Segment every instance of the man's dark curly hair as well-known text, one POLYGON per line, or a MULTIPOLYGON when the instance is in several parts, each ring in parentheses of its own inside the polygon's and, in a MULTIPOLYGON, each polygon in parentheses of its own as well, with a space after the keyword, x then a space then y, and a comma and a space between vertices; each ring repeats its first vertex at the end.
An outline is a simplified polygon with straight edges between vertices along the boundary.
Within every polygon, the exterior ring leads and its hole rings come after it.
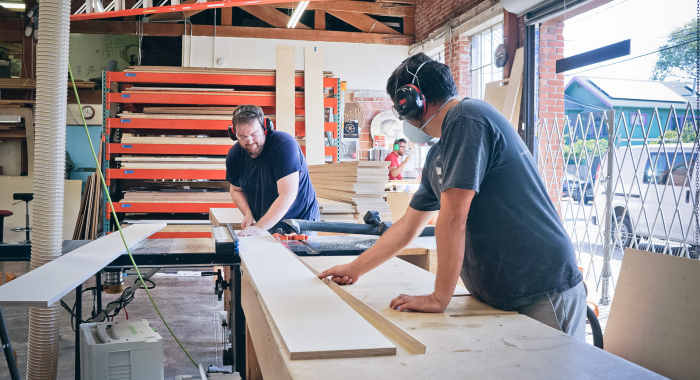
POLYGON ((448 66, 433 60, 423 53, 419 53, 404 60, 394 71, 387 81, 386 91, 394 101, 397 90, 403 86, 412 82, 416 71, 421 64, 427 62, 420 70, 417 75, 417 80, 412 83, 420 88, 428 103, 441 103, 454 96, 458 96, 458 91, 454 79, 448 66))

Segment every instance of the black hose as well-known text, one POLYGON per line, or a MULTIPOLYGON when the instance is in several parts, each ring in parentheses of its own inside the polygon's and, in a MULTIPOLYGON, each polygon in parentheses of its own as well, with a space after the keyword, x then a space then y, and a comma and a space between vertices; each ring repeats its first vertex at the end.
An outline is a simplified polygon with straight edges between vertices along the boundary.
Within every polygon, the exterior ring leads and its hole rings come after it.
POLYGON ((594 311, 592 310, 590 306, 587 306, 587 318, 591 327, 593 338, 593 342, 594 346, 599 347, 597 348, 603 349, 603 336, 600 324, 596 316, 594 311))

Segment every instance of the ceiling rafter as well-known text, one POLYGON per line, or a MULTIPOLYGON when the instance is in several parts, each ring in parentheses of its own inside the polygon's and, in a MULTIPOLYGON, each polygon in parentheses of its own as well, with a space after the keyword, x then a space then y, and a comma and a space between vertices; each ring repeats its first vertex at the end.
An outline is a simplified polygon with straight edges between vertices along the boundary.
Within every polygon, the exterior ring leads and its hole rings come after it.
MULTIPOLYGON (((198 10, 183 11, 168 13, 160 13, 149 16, 149 20, 152 21, 180 20, 187 18, 204 11, 206 9, 200 9, 198 10)), ((187 4, 196 3, 198 0, 183 0, 180 4, 187 4)))
MULTIPOLYGON (((306 9, 311 10, 340 11, 362 13, 379 16, 410 17, 415 17, 415 5, 383 3, 377 3, 358 1, 321 1, 317 2, 310 2, 306 9)), ((293 8, 299 3, 284 2, 269 5, 278 8, 293 8)))
MULTIPOLYGON (((295 40, 339 42, 396 45, 410 45, 415 37, 411 35, 345 32, 322 30, 275 28, 243 27, 232 26, 216 26, 216 35, 220 37, 236 37, 295 40)), ((137 22, 123 21, 108 21, 86 20, 71 22, 71 33, 134 35, 137 30, 136 26, 137 22)), ((158 23, 144 23, 143 28, 143 35, 150 36, 170 37, 183 35, 183 28, 181 24, 158 23)), ((193 36, 214 36, 214 27, 210 25, 200 25, 194 24, 191 30, 193 36)))
MULTIPOLYGON (((273 6, 263 5, 252 5, 248 6, 241 6, 240 8, 250 14, 267 23, 276 28, 286 28, 290 17, 286 13, 280 11, 273 6)), ((301 29, 312 29, 298 21, 296 28, 301 29)))
POLYGON ((399 32, 383 23, 363 13, 359 13, 342 11, 325 11, 329 14, 366 33, 398 34, 400 34, 399 32))

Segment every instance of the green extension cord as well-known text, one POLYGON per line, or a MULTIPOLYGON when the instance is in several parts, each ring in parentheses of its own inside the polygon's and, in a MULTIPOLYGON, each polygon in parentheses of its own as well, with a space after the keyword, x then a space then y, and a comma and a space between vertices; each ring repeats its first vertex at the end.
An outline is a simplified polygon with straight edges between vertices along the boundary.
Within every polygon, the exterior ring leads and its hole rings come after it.
POLYGON ((69 63, 69 72, 75 95, 80 111, 83 124, 97 169, 103 188, 111 208, 113 217, 132 264, 156 311, 168 330, 181 348, 196 368, 200 368, 198 365, 193 359, 173 332, 161 313, 141 275, 140 271, 135 263, 134 259, 126 242, 111 199, 95 150, 91 140, 77 90, 71 68, 69 63))

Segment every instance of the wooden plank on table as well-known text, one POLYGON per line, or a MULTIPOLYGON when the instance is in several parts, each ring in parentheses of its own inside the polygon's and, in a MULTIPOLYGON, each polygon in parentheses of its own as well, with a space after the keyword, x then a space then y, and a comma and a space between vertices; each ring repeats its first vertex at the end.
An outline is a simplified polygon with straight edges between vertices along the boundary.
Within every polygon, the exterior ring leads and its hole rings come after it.
POLYGON ((524 48, 519 48, 516 51, 511 72, 511 75, 503 105, 502 113, 511 123, 517 130, 518 127, 520 98, 522 93, 523 79, 524 55, 524 48))
MULTIPOLYGON (((662 377, 625 360, 605 352, 540 323, 526 316, 494 309, 469 296, 453 297, 444 313, 399 312, 388 307, 390 301, 400 294, 429 294, 434 290, 435 276, 400 260, 392 259, 362 276, 359 282, 343 288, 425 344, 428 348, 425 355, 418 355, 406 349, 390 335, 398 346, 397 355, 378 359, 362 359, 292 361, 282 355, 284 362, 280 365, 257 353, 261 368, 268 368, 272 371, 280 367, 290 373, 294 379, 314 380, 333 379, 340 373, 347 379, 387 378, 407 380, 472 378, 479 379, 570 379, 593 378, 624 379, 661 379, 662 377)), ((319 271, 352 261, 353 257, 303 257, 302 259, 319 271)), ((271 339, 273 348, 276 336, 256 327, 249 327, 257 351, 259 341, 271 339)))
POLYGON ((260 304, 265 314, 271 318, 273 329, 279 332, 284 350, 292 360, 305 360, 362 357, 389 356, 396 354, 396 347, 370 324, 341 299, 288 250, 271 235, 263 235, 240 238, 239 247, 244 273, 250 274, 251 282, 260 299, 260 304))
POLYGON ((697 359, 697 354, 700 350, 700 328, 696 325, 700 311, 700 261, 657 253, 626 248, 604 336, 605 350, 655 372, 673 379, 700 379, 700 363, 697 359))
MULTIPOLYGON (((397 336, 402 341, 412 347, 412 349, 421 354, 425 354, 426 350, 426 345, 382 315, 349 293, 345 289, 328 278, 326 278, 322 281, 364 318, 369 321, 373 321, 397 336)), ((310 265, 300 258, 298 258, 313 274, 317 276, 321 273, 316 270, 310 265)))
POLYGON ((290 46, 278 45, 276 48, 276 72, 275 76, 276 84, 276 103, 275 114, 276 118, 275 122, 276 130, 290 134, 291 136, 295 136, 295 104, 294 99, 295 83, 295 72, 294 68, 295 62, 295 46, 290 46))
MULTIPOLYGON (((47 307, 55 303, 68 293, 84 282, 118 257, 126 252, 120 233, 113 233, 96 240, 54 260, 0 287, 0 306, 47 307)), ((166 224, 142 224, 133 225, 123 229, 124 237, 129 247, 133 247, 164 227, 166 224)))
POLYGON ((212 225, 215 226, 226 223, 238 224, 240 226, 243 220, 243 215, 238 208, 210 208, 209 213, 209 218, 212 225))
POLYGON ((318 47, 304 47, 304 84, 306 143, 306 160, 308 165, 325 164, 324 111, 323 76, 323 59, 322 48, 318 47))

